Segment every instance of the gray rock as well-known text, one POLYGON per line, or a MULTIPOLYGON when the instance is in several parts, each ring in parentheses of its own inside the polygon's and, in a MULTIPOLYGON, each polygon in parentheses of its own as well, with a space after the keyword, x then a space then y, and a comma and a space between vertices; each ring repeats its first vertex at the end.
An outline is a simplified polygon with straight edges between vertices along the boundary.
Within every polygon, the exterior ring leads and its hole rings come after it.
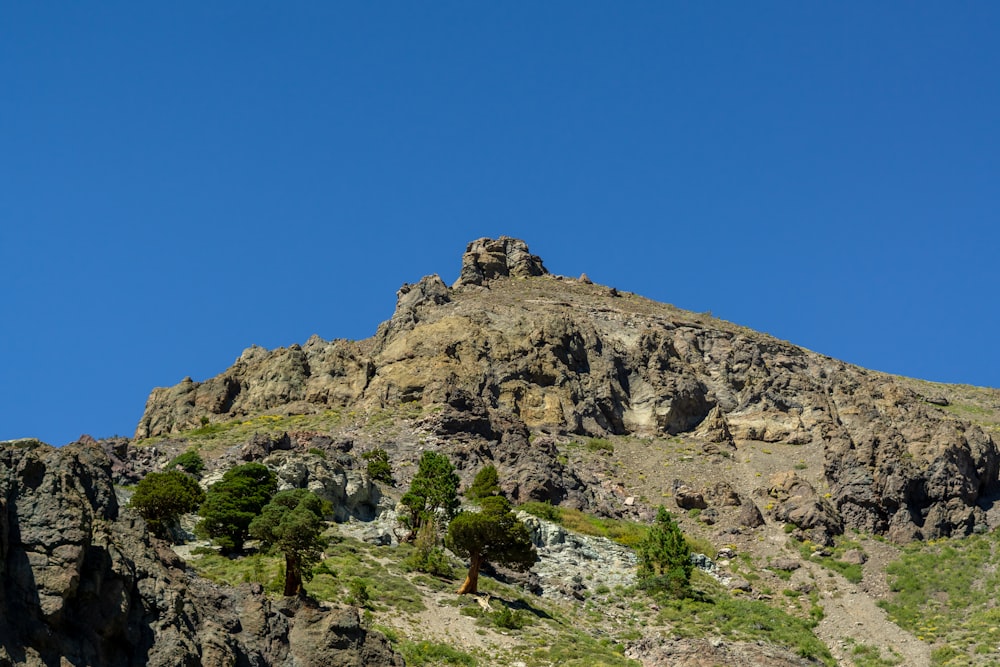
POLYGON ((393 652, 383 636, 360 627, 355 609, 321 610, 293 600, 274 605, 259 587, 226 588, 189 575, 183 562, 163 542, 150 538, 140 517, 119 507, 112 487, 111 462, 98 444, 74 443, 58 450, 36 442, 0 443, 0 594, 0 663, 33 665, 80 664, 126 667, 137 664, 168 667, 179 665, 272 665, 279 667, 327 664, 402 665, 402 658, 393 652))

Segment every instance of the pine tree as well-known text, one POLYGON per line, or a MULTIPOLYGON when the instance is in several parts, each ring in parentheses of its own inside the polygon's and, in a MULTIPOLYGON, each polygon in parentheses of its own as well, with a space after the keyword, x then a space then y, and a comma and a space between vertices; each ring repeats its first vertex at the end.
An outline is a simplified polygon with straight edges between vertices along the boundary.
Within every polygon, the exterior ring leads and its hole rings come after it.
POLYGON ((466 491, 466 495, 470 500, 477 501, 487 497, 504 495, 503 494, 499 484, 498 472, 494 465, 490 464, 481 469, 477 474, 472 484, 466 491))
POLYGON ((645 537, 637 546, 639 586, 652 592, 664 592, 677 597, 684 597, 690 594, 690 580, 693 568, 690 549, 679 527, 665 507, 660 506, 654 523, 645 537))
POLYGON ((405 541, 412 541, 427 517, 439 511, 443 512, 445 519, 449 520, 454 517, 460 504, 457 492, 460 481, 450 461, 446 455, 426 450, 419 460, 417 472, 407 492, 401 499, 401 503, 406 509, 399 519, 410 531, 405 541))
POLYGON ((203 519, 196 529, 216 541, 227 552, 240 553, 247 538, 250 523, 270 500, 277 488, 276 475, 261 463, 247 463, 228 470, 220 481, 211 486, 199 511, 203 519))

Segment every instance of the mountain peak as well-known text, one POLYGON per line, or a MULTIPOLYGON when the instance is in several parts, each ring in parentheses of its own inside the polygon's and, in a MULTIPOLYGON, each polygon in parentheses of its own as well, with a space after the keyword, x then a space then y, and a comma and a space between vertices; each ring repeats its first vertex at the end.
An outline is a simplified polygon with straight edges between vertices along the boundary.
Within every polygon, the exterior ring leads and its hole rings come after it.
POLYGON ((455 288, 468 285, 484 285, 493 280, 505 277, 528 277, 545 275, 549 273, 544 266, 540 257, 531 254, 526 243, 522 240, 500 235, 499 239, 481 238, 469 243, 463 256, 460 276, 453 286, 455 288))

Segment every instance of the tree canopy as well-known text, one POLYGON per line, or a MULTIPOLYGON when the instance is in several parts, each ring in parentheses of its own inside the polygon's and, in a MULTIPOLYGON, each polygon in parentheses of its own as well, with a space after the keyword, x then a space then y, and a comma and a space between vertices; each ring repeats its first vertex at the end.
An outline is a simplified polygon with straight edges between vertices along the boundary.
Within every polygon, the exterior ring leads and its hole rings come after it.
POLYGON ((444 513, 446 519, 450 520, 455 514, 460 504, 457 492, 460 481, 450 461, 446 455, 426 450, 419 460, 417 472, 412 481, 408 491, 402 496, 401 503, 407 511, 401 515, 400 521, 411 530, 406 540, 412 541, 428 516, 440 510, 444 513))
POLYGON ((494 465, 490 464, 483 467, 476 475, 473 482, 466 491, 466 495, 470 500, 477 501, 487 497, 503 495, 499 482, 498 472, 494 465))
POLYGON ((164 472, 148 473, 139 483, 129 503, 145 520, 149 528, 157 537, 169 539, 169 528, 174 525, 182 514, 194 512, 205 499, 205 494, 194 478, 178 470, 171 470, 164 472))
POLYGON ((322 536, 324 515, 332 508, 308 489, 295 489, 278 492, 249 525, 249 535, 261 541, 263 548, 273 547, 285 555, 285 573, 284 596, 300 595, 303 589, 303 582, 311 579, 313 565, 319 562, 326 541, 322 536))
POLYGON ((448 529, 447 542, 450 549, 462 558, 468 558, 470 563, 467 576, 458 593, 463 594, 473 594, 477 592, 479 570, 485 562, 500 564, 519 571, 528 570, 538 558, 527 528, 512 512, 508 501, 500 496, 490 496, 481 499, 481 510, 477 512, 463 511, 452 520, 448 529))
POLYGON ((241 552, 248 536, 250 524, 270 500, 277 488, 276 475, 261 463, 248 463, 233 468, 226 472, 221 480, 210 487, 199 512, 203 518, 198 527, 227 551, 241 552))
POLYGON ((665 507, 660 506, 654 523, 645 537, 637 547, 638 567, 637 576, 641 587, 654 592, 663 592, 679 597, 686 597, 690 592, 690 580, 693 569, 690 549, 679 527, 665 507))

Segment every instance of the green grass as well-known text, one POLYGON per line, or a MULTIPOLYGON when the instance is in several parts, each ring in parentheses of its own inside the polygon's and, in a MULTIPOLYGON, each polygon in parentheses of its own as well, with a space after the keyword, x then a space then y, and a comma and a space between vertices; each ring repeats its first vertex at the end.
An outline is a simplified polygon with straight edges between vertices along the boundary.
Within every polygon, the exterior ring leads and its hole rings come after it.
POLYGON ((804 559, 817 563, 828 569, 837 572, 850 582, 856 584, 861 582, 863 578, 863 569, 861 565, 846 562, 840 559, 847 550, 854 549, 861 550, 861 545, 857 542, 839 538, 830 552, 831 556, 813 556, 814 544, 807 540, 798 543, 798 551, 804 559))
MULTIPOLYGON (((307 593, 319 600, 355 604, 359 603, 359 591, 363 586, 367 597, 366 606, 376 610, 394 610, 402 612, 418 612, 425 609, 421 592, 397 566, 388 567, 375 560, 373 552, 377 553, 381 549, 350 538, 345 538, 327 548, 328 557, 314 569, 314 578, 304 584, 307 593)), ((283 558, 276 555, 256 555, 232 559, 210 552, 197 558, 191 563, 198 574, 210 580, 231 585, 249 582, 262 583, 268 592, 279 594, 283 589, 283 558)))
POLYGON ((816 622, 813 618, 806 619, 794 616, 761 601, 742 599, 718 590, 694 598, 676 599, 660 599, 661 610, 657 621, 670 626, 670 635, 681 637, 721 636, 731 641, 763 641, 786 647, 801 657, 820 661, 831 666, 836 664, 828 649, 811 631, 816 622))
POLYGON ((599 517, 574 509, 538 502, 527 502, 515 508, 543 519, 557 523, 574 532, 585 535, 603 537, 629 547, 634 547, 644 538, 648 530, 648 526, 635 522, 599 517))
POLYGON ((435 667, 443 665, 456 665, 462 667, 475 667, 478 663, 473 656, 443 644, 426 641, 417 642, 405 640, 399 643, 396 647, 403 656, 408 666, 413 667, 435 667))
POLYGON ((167 438, 187 440, 192 446, 198 446, 202 453, 211 453, 222 447, 247 441, 255 434, 268 434, 279 435, 285 432, 299 430, 323 431, 331 429, 341 424, 350 415, 345 415, 341 410, 331 409, 318 414, 296 415, 260 415, 244 420, 235 420, 207 424, 198 428, 167 436, 159 436, 138 441, 134 444, 138 446, 151 445, 167 438))
POLYGON ((1000 557, 1000 535, 995 533, 908 545, 899 560, 889 565, 887 571, 892 597, 880 603, 893 621, 925 641, 937 645, 932 655, 932 665, 982 665, 995 664, 990 656, 1000 642, 1000 609, 995 605, 1000 592, 1000 572, 996 566, 1000 557))
POLYGON ((861 643, 853 646, 850 653, 850 658, 855 667, 894 667, 901 664, 903 660, 901 656, 894 652, 889 657, 883 657, 880 651, 877 647, 861 643))
POLYGON ((540 667, 554 665, 569 667, 641 667, 639 662, 625 658, 623 647, 607 639, 599 640, 582 633, 569 630, 562 632, 534 651, 526 661, 529 667, 540 667))

